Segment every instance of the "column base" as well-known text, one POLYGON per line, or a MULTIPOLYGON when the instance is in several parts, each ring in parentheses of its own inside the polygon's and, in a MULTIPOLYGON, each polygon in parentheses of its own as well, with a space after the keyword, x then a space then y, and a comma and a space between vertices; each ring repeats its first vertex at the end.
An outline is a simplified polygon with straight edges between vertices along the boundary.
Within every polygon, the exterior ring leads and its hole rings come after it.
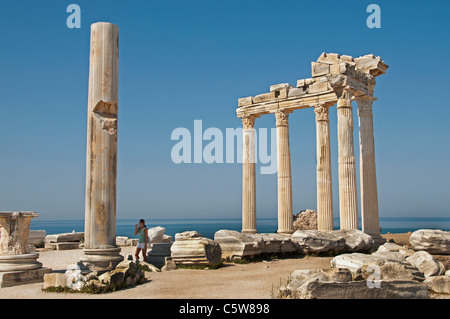
POLYGON ((241 232, 242 233, 254 234, 258 232, 257 231, 256 229, 242 229, 241 232))
POLYGON ((37 259, 39 257, 39 253, 28 253, 30 254, 8 255, 0 255, 0 272, 15 271, 24 271, 38 269, 42 267, 42 263, 38 262, 37 259))
POLYGON ((83 264, 92 271, 101 272, 109 271, 114 270, 117 265, 125 258, 120 255, 121 248, 115 247, 116 248, 96 249, 83 249, 84 255, 79 259, 83 264))

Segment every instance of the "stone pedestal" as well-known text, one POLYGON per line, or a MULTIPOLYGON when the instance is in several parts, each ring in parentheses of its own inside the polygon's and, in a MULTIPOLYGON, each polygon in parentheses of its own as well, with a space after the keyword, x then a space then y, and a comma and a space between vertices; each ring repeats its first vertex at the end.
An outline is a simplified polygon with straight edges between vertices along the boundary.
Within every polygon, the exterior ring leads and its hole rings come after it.
POLYGON ((278 233, 287 234, 293 234, 292 194, 291 167, 290 155, 289 134, 289 128, 288 119, 290 111, 278 111, 275 113, 276 121, 277 143, 277 154, 278 176, 278 233))
POLYGON ((358 213, 357 200, 356 173, 353 138, 353 123, 352 98, 352 90, 345 88, 337 104, 338 126, 338 154, 339 176, 339 193, 340 215, 340 229, 358 229, 358 213))
POLYGON ((92 270, 101 271, 112 270, 123 258, 120 254, 120 248, 116 248, 116 188, 117 166, 117 136, 118 100, 118 27, 110 23, 99 22, 92 24, 91 29, 89 83, 88 114, 86 185, 85 220, 85 244, 84 255, 80 260, 92 270))
POLYGON ((325 105, 318 105, 315 107, 316 121, 316 141, 317 145, 316 149, 317 165, 317 229, 325 231, 333 230, 333 210, 332 189, 330 143, 329 120, 329 106, 325 105))
POLYGON ((254 126, 255 116, 250 116, 242 118, 243 128, 243 180, 242 203, 242 233, 257 233, 256 224, 256 175, 255 164, 256 160, 255 147, 255 131, 254 126))
POLYGON ((39 253, 30 253, 28 242, 29 228, 31 220, 39 215, 34 212, 0 212, 0 287, 7 287, 17 285, 43 281, 44 274, 51 272, 51 268, 43 268, 41 263, 37 261, 39 253))

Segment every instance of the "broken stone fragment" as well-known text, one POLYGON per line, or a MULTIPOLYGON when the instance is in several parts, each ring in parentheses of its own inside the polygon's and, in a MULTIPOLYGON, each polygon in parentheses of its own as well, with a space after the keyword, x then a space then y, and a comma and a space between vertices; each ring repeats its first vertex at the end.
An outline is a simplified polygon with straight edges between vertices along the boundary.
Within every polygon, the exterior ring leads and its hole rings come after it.
POLYGON ((269 93, 260 94, 254 97, 253 100, 254 103, 258 103, 272 101, 276 98, 275 92, 271 92, 269 93))
POLYGON ((311 62, 312 68, 312 75, 313 77, 317 77, 329 74, 330 70, 330 65, 325 63, 311 62))
POLYGON ((238 99, 238 107, 241 107, 251 105, 253 102, 253 97, 251 96, 247 97, 238 99))
POLYGON ((335 53, 326 53, 324 51, 318 59, 317 62, 331 64, 339 64, 340 62, 340 55, 335 53))

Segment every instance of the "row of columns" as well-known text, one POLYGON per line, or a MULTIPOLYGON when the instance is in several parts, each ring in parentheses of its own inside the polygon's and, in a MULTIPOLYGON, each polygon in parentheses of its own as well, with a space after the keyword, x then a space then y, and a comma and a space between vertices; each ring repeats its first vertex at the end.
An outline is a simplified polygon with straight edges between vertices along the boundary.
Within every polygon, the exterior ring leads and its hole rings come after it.
MULTIPOLYGON (((351 88, 345 88, 337 102, 338 139, 339 191, 340 229, 358 229, 358 208, 356 178, 356 170, 353 137, 353 123, 352 92, 351 88)), ((373 98, 369 97, 357 97, 359 122, 360 152, 361 201, 362 219, 362 230, 372 235, 379 234, 378 206, 375 161, 372 106, 373 98)), ((318 230, 333 230, 333 212, 329 116, 329 103, 315 105, 316 125, 317 181, 317 196, 318 230)), ((289 134, 289 125, 288 121, 290 110, 279 110, 275 112, 277 139, 278 185, 278 233, 289 234, 293 232, 292 187, 290 159, 289 134)), ((251 233, 256 233, 256 203, 255 158, 255 133, 254 124, 256 115, 250 115, 242 118, 243 128, 243 181, 242 232, 251 233)))

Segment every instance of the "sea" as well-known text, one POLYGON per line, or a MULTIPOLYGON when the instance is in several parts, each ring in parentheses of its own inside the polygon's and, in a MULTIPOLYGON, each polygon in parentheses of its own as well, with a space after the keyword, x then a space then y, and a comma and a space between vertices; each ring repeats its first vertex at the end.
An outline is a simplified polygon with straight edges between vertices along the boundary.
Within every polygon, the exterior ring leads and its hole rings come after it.
MULTIPOLYGON (((214 235, 216 231, 223 229, 241 231, 241 219, 152 219, 150 223, 147 223, 147 228, 161 226, 165 228, 165 234, 173 237, 177 233, 194 230, 208 238, 214 239, 214 235)), ((392 233, 403 233, 420 229, 440 229, 450 231, 450 218, 414 217, 415 218, 397 217, 399 218, 391 217, 387 218, 380 218, 381 234, 392 233)), ((37 219, 31 221, 30 230, 45 230, 48 235, 53 234, 73 232, 84 232, 84 220, 41 220, 37 219)), ((137 238, 134 234, 134 226, 139 222, 136 220, 116 220, 116 236, 126 236, 130 238, 137 238)), ((257 220, 257 229, 259 233, 274 233, 277 229, 277 218, 263 218, 257 220)), ((335 229, 339 229, 339 219, 335 218, 334 223, 335 229)))

